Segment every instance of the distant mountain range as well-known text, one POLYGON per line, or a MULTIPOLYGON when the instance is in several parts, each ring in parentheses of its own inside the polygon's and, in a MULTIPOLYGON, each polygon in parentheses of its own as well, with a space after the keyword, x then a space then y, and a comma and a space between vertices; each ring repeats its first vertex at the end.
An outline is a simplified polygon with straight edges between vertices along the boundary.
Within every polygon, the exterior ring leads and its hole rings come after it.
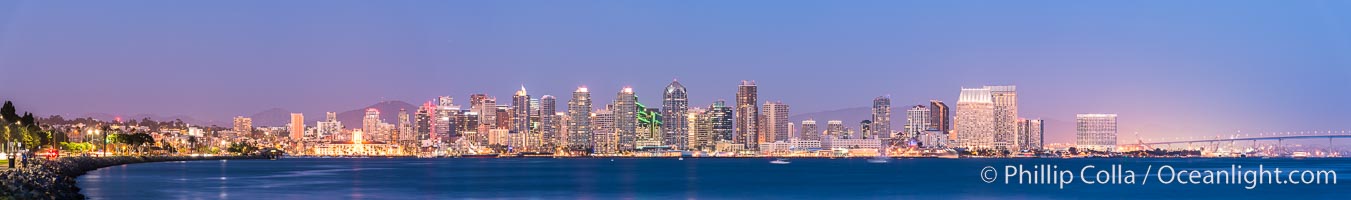
MULTIPOLYGON (((128 121, 133 120, 141 121, 142 120, 148 118, 154 121, 168 121, 181 120, 185 123, 195 125, 202 125, 209 126, 213 125, 222 126, 227 126, 232 122, 226 121, 200 120, 189 116, 184 115, 164 116, 152 114, 135 114, 137 115, 121 116, 122 120, 128 121)), ((89 113, 75 118, 91 118, 103 121, 113 121, 119 116, 117 115, 105 113, 89 113)), ((71 117, 66 119, 72 119, 71 117)))
MULTIPOLYGON (((411 118, 416 112, 417 106, 401 101, 384 101, 365 107, 337 113, 338 120, 342 122, 345 127, 352 128, 358 128, 362 126, 362 124, 366 109, 371 108, 377 109, 380 113, 381 118, 385 123, 397 124, 398 113, 400 109, 405 109, 409 114, 411 118)), ((315 116, 314 120, 307 119, 307 121, 316 121, 323 120, 324 116, 315 116)))

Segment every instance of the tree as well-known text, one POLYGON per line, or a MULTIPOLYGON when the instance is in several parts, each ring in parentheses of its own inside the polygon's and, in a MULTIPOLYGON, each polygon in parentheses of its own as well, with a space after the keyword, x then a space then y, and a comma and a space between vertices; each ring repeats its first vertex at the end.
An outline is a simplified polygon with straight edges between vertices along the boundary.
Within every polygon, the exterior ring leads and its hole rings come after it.
POLYGON ((238 143, 233 143, 227 148, 227 152, 235 153, 240 154, 247 154, 256 151, 257 148, 255 147, 251 144, 240 142, 236 142, 238 143))

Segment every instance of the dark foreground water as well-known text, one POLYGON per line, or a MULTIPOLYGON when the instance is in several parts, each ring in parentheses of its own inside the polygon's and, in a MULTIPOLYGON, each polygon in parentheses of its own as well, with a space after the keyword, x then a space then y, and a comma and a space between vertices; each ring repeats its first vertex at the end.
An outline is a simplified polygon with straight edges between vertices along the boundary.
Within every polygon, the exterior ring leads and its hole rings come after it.
POLYGON ((1351 188, 1351 159, 950 159, 897 159, 885 164, 868 163, 863 159, 794 159, 787 165, 768 164, 769 159, 550 159, 392 159, 378 158, 356 159, 315 159, 197 161, 135 164, 98 169, 78 178, 82 193, 94 199, 496 199, 899 199, 1300 199, 1347 199, 1351 188), (1229 170, 1232 165, 1240 165, 1246 170, 1261 165, 1266 169, 1332 170, 1341 175, 1337 184, 1303 185, 1260 184, 1249 190, 1246 183, 1220 184, 1162 184, 1157 173, 1164 164, 1179 170, 1229 170), (1032 172, 1032 165, 1048 164, 1071 172, 1073 181, 1062 188, 1057 184, 1017 184, 1017 178, 1005 185, 1005 165, 1019 165, 1032 172), (1085 184, 1079 174, 1086 165, 1095 165, 1088 172, 1091 181, 1101 178, 1110 184, 1085 184), (1132 184, 1124 183, 1126 175, 1116 176, 1110 165, 1137 172, 1132 184), (992 184, 983 180, 982 171, 987 165, 998 170, 984 176, 996 178, 992 184))

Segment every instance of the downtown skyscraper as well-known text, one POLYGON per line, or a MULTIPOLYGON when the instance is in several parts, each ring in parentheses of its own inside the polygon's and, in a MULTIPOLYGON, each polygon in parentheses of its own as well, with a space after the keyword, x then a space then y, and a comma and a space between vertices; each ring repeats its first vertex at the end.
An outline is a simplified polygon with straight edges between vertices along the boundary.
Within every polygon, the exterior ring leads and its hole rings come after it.
POLYGON ((768 137, 765 141, 766 143, 778 141, 789 141, 789 126, 788 117, 790 113, 789 105, 783 103, 778 101, 767 101, 763 106, 764 113, 762 121, 764 122, 763 133, 768 137))
POLYGON ((906 123, 904 133, 900 134, 904 137, 909 138, 914 138, 918 136, 931 128, 930 116, 931 110, 924 105, 915 105, 906 111, 906 123))
POLYGON ((743 80, 738 87, 736 96, 735 115, 736 136, 734 142, 744 145, 746 150, 757 150, 759 142, 763 142, 764 138, 760 135, 759 120, 760 113, 757 105, 758 97, 757 86, 755 82, 743 80))
POLYGON ((1116 151, 1118 129, 1117 131, 1117 114, 1076 114, 1076 147, 1082 151, 1087 150, 1106 152, 1116 151))
POLYGON ((568 103, 568 108, 567 112, 570 119, 568 122, 568 137, 567 145, 570 149, 577 150, 594 149, 593 136, 593 131, 591 126, 592 106, 591 95, 587 87, 581 86, 574 91, 568 103))
POLYGON ((1015 145, 1019 151, 1038 151, 1043 149, 1044 143, 1044 120, 1036 119, 1020 119, 1017 123, 1017 132, 1019 137, 1015 139, 1015 145))
POLYGON ((808 119, 801 122, 801 127, 799 131, 799 139, 806 140, 812 140, 821 141, 821 133, 818 128, 816 121, 812 119, 808 119))
POLYGON ((561 120, 556 115, 556 98, 551 95, 543 95, 539 100, 539 108, 538 115, 539 123, 538 128, 539 136, 541 139, 541 145, 544 147, 553 147, 557 145, 559 136, 557 123, 561 120))
POLYGON ((636 148, 637 132, 637 120, 638 108, 636 95, 631 87, 625 87, 616 94, 614 101, 612 110, 614 118, 614 133, 618 139, 617 146, 619 151, 630 151, 636 148))
POLYGON ((994 146, 996 149, 1009 150, 1016 150, 1015 143, 1015 138, 1017 138, 1017 128, 1018 112, 1016 87, 1011 85, 1006 86, 985 86, 990 90, 994 107, 994 146))
POLYGON ((714 143, 721 142, 732 142, 736 141, 734 112, 734 108, 725 105, 725 101, 720 99, 711 104, 706 114, 709 119, 707 120, 711 125, 711 129, 713 138, 710 142, 714 143))
POLYGON ((872 138, 887 139, 891 137, 891 100, 889 96, 879 96, 874 98, 872 102, 871 135, 864 137, 867 138, 872 138))
POLYGON ((930 128, 927 130, 933 130, 938 132, 941 134, 949 134, 949 140, 955 140, 955 138, 951 138, 950 131, 952 128, 952 114, 950 108, 944 102, 936 100, 931 100, 928 108, 930 111, 929 116, 930 128))
POLYGON ((994 149, 995 124, 994 109, 994 104, 989 88, 962 88, 959 97, 955 118, 955 134, 957 139, 956 146, 968 149, 994 149))
POLYGON ((663 134, 663 143, 672 146, 676 149, 685 149, 688 142, 689 133, 688 116, 689 112, 687 92, 685 87, 674 79, 665 89, 663 95, 663 105, 661 111, 662 122, 661 127, 663 134))

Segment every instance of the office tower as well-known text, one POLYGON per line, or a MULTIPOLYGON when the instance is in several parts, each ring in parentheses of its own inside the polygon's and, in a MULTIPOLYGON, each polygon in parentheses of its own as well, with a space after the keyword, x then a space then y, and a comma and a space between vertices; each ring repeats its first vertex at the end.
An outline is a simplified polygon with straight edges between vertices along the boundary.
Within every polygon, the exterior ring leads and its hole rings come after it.
POLYGON ((530 131, 530 122, 529 118, 533 110, 530 105, 530 97, 527 93, 523 85, 520 90, 516 91, 512 98, 512 127, 510 130, 517 133, 526 133, 530 131))
POLYGON ((703 150, 707 147, 711 147, 713 139, 712 124, 708 119, 707 111, 703 108, 694 107, 689 109, 686 115, 685 124, 687 125, 684 148, 679 150, 687 150, 696 151, 703 150))
POLYGON ((466 110, 461 110, 462 114, 455 116, 457 119, 455 123, 457 127, 457 132, 461 134, 462 140, 467 140, 469 143, 479 145, 486 144, 486 131, 479 131, 480 123, 478 120, 480 119, 479 113, 466 110))
POLYGON ((326 117, 325 121, 318 122, 316 126, 317 130, 316 138, 323 138, 326 136, 334 136, 341 133, 342 129, 344 129, 340 121, 338 121, 336 116, 336 112, 326 112, 326 117))
POLYGON ((474 94, 470 96, 471 100, 471 111, 479 114, 479 122, 486 125, 489 129, 497 127, 497 107, 495 97, 490 97, 485 94, 474 94))
POLYGON ((929 129, 933 126, 930 121, 931 117, 931 110, 924 105, 914 105, 906 113, 906 120, 905 131, 902 135, 907 138, 915 138, 929 129))
POLYGON ((501 105, 496 107, 494 110, 496 111, 495 117, 496 121, 492 124, 496 124, 495 128, 508 129, 506 130, 511 131, 514 127, 512 123, 514 121, 513 114, 514 114, 511 108, 506 105, 501 105))
POLYGON ((234 118, 233 129, 236 133, 238 135, 244 136, 252 134, 252 119, 247 117, 238 116, 234 118))
POLYGON ((374 135, 378 130, 378 125, 380 122, 380 115, 379 111, 375 108, 368 108, 365 113, 363 118, 363 122, 362 131, 367 135, 374 135))
POLYGON ((613 132, 619 140, 617 145, 620 151, 629 151, 636 148, 637 126, 637 116, 638 112, 637 99, 631 87, 625 87, 618 92, 614 101, 612 111, 614 115, 614 123, 615 129, 613 132))
POLYGON ((453 104, 453 98, 449 96, 441 96, 437 98, 436 114, 435 112, 433 124, 434 123, 432 139, 438 141, 451 141, 453 138, 458 136, 453 119, 460 114, 460 106, 453 104))
POLYGON ((955 132, 957 139, 957 146, 973 150, 976 149, 993 149, 995 146, 994 142, 995 128, 994 105, 990 88, 962 88, 960 93, 954 122, 955 126, 955 132))
POLYGON ((398 126, 395 136, 395 140, 410 140, 414 134, 412 130, 412 125, 410 116, 408 112, 404 108, 400 108, 400 110, 397 116, 398 117, 397 128, 398 126))
POLYGON ((790 110, 789 105, 783 103, 778 101, 768 101, 763 105, 764 115, 763 122, 764 120, 763 132, 768 138, 764 142, 788 141, 789 137, 789 126, 788 117, 790 110))
POLYGON ((801 121, 800 139, 805 140, 813 140, 818 141, 822 140, 821 136, 821 132, 819 132, 816 121, 811 119, 801 121))
POLYGON ((291 113, 290 116, 291 121, 289 125, 289 136, 292 140, 296 140, 298 141, 302 139, 305 129, 304 119, 302 113, 291 113))
POLYGON ((887 96, 879 96, 874 98, 872 104, 871 135, 864 138, 870 138, 887 139, 891 137, 891 130, 890 126, 891 122, 891 99, 887 96))
POLYGON ((792 139, 799 138, 795 131, 797 130, 795 123, 789 122, 787 124, 788 129, 787 134, 787 138, 782 141, 788 141, 792 139))
POLYGON ((1013 150, 1014 138, 1016 138, 1016 124, 1018 119, 1017 95, 1015 86, 1010 85, 1008 86, 986 86, 990 91, 994 105, 994 148, 1005 150, 1013 150))
MULTIPOLYGON (((927 130, 934 130, 939 132, 945 134, 949 133, 952 127, 951 124, 951 112, 949 108, 946 104, 941 101, 935 100, 931 100, 929 107, 930 112, 929 116, 930 128, 927 130)), ((955 140, 955 138, 949 138, 949 140, 955 140)))
POLYGON ((840 139, 849 138, 844 135, 845 133, 845 128, 841 120, 830 120, 827 122, 826 133, 827 138, 822 138, 822 140, 835 139, 840 139))
POLYGON ((555 116, 556 112, 556 98, 551 95, 544 95, 539 100, 539 124, 537 128, 539 130, 542 146, 547 147, 553 147, 558 143, 557 139, 558 135, 557 128, 557 122, 561 120, 555 116))
POLYGON ((708 108, 710 122, 712 125, 713 142, 733 142, 737 140, 734 130, 735 130, 734 120, 734 109, 725 105, 725 100, 717 100, 708 108))
POLYGON ((686 88, 674 79, 665 89, 663 96, 663 103, 661 112, 662 120, 663 143, 670 145, 675 149, 685 149, 687 144, 689 126, 687 123, 689 109, 686 88))
POLYGON ((738 87, 736 98, 736 105, 735 119, 736 133, 735 142, 741 144, 745 145, 745 149, 753 151, 757 150, 759 144, 763 138, 760 137, 759 122, 760 113, 757 105, 758 97, 757 86, 755 82, 743 80, 738 87))
POLYGON ((414 128, 416 132, 416 139, 421 141, 430 140, 433 133, 432 128, 433 130, 434 122, 433 116, 436 111, 431 101, 425 103, 417 110, 415 120, 415 124, 414 128))
POLYGON ((648 108, 641 103, 637 103, 638 107, 638 112, 636 116, 637 122, 637 139, 635 147, 641 149, 662 146, 664 135, 661 131, 662 117, 660 114, 660 109, 654 108, 648 108))
POLYGON ((1117 114, 1076 114, 1076 147, 1081 151, 1086 150, 1090 150, 1106 152, 1111 152, 1116 150, 1117 140, 1117 114))
POLYGON ((616 126, 614 111, 612 110, 613 105, 607 105, 605 109, 599 110, 593 113, 592 120, 593 132, 592 145, 595 153, 610 154, 619 153, 619 140, 615 132, 618 128, 616 126))
POLYGON ((859 127, 860 127, 859 135, 855 136, 851 136, 851 138, 873 139, 877 139, 876 136, 879 135, 874 133, 872 128, 873 122, 870 120, 861 120, 860 123, 859 127))
POLYGON ((1038 151, 1043 148, 1044 130, 1044 121, 1039 119, 1019 119, 1017 126, 1018 130, 1017 130, 1019 137, 1015 139, 1015 143, 1018 149, 1022 151, 1038 151))
POLYGON ((586 150, 594 148, 592 140, 593 131, 591 125, 591 114, 592 104, 591 95, 587 87, 581 86, 574 91, 572 98, 568 103, 568 114, 571 119, 567 122, 569 127, 568 146, 574 150, 586 150))

